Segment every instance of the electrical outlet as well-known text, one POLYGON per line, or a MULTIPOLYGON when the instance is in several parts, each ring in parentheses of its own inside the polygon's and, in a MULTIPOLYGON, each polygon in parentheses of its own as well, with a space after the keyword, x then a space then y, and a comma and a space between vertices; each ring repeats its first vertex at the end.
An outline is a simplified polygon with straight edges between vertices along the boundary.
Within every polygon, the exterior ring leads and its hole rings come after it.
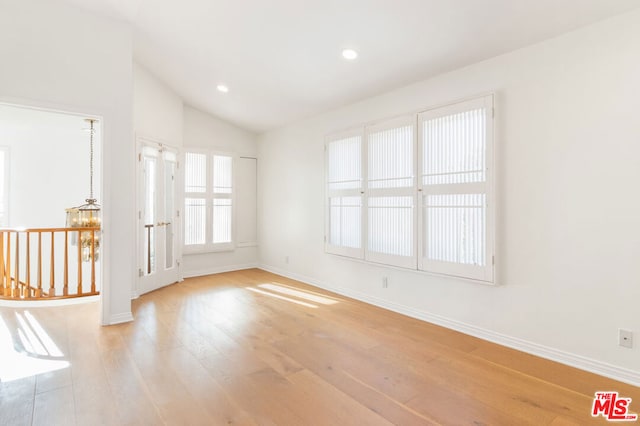
POLYGON ((633 334, 631 331, 627 330, 619 329, 619 345, 623 347, 630 348, 634 347, 633 346, 633 334))
POLYGON ((284 260, 285 262, 285 264, 289 264, 289 256, 287 256, 289 255, 285 256, 284 260))
POLYGON ((382 279, 382 288, 388 288, 388 277, 384 276, 382 279))

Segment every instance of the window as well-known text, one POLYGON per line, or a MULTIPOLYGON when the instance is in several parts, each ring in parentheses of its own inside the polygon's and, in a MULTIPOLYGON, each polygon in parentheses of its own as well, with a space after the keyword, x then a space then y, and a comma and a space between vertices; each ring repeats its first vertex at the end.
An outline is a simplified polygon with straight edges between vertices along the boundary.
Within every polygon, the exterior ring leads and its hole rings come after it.
POLYGON ((493 245, 491 229, 493 216, 488 205, 493 206, 492 193, 492 131, 493 109, 492 96, 482 98, 428 111, 419 115, 418 122, 420 137, 421 160, 419 189, 422 212, 422 229, 419 265, 421 269, 493 282, 493 245))
POLYGON ((415 179, 414 175, 415 117, 410 116, 367 127, 366 131, 367 145, 367 222, 367 242, 366 259, 375 262, 404 267, 416 268, 414 230, 415 214, 414 209, 415 179))
POLYGON ((390 120, 329 137, 327 141, 327 212, 326 251, 382 264, 493 282, 493 96, 487 96, 390 120))
POLYGON ((201 152, 186 152, 185 157, 185 176, 184 243, 186 251, 209 251, 233 249, 233 157, 229 155, 201 152))
POLYGON ((232 243, 232 164, 233 160, 231 156, 213 155, 213 205, 212 224, 213 222, 211 237, 214 244, 232 243))
POLYGON ((328 204, 326 250, 331 253, 359 258, 363 258, 362 231, 363 184, 362 175, 362 129, 337 135, 327 143, 326 149, 327 167, 327 188, 328 204))

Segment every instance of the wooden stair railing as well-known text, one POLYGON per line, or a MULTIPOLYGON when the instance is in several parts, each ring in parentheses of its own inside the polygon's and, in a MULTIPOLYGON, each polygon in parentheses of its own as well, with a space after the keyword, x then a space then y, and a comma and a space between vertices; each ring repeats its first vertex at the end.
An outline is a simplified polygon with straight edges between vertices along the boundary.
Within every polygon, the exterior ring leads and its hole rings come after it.
POLYGON ((96 243, 100 228, 81 227, 83 228, 42 228, 18 229, 0 228, 0 298, 15 300, 46 300, 98 295, 99 292, 96 287, 96 267, 98 248, 96 243), (49 282, 43 286, 43 273, 48 275, 49 282), (70 253, 70 248, 77 251, 77 256, 70 253), (77 274, 70 273, 75 267, 77 274))

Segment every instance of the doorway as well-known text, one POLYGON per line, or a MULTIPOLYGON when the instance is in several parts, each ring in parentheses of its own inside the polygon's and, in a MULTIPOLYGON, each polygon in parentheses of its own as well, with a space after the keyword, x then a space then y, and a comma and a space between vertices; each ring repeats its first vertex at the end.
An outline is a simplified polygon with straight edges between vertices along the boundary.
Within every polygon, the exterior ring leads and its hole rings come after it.
POLYGON ((139 172, 138 229, 139 276, 138 295, 146 293, 179 281, 180 277, 179 266, 180 262, 178 249, 180 233, 179 218, 179 205, 177 201, 178 152, 176 148, 148 140, 139 140, 138 168, 139 172))
POLYGON ((0 247, 0 285, 2 298, 11 300, 22 299, 66 299, 93 296, 103 292, 103 269, 104 239, 101 230, 88 231, 80 234, 67 227, 67 209, 86 204, 86 198, 96 199, 98 204, 102 204, 102 138, 103 118, 94 115, 23 105, 0 103, 0 225, 2 229, 0 247), (95 125, 92 130, 86 119, 92 119, 95 125), (81 235, 83 244, 78 244, 77 238, 81 235))

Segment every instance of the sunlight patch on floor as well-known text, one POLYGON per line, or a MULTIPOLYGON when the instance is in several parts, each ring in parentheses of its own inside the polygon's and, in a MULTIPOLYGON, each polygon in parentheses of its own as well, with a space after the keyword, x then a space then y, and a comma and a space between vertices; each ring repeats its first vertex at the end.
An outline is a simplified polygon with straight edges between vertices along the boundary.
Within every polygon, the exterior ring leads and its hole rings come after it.
POLYGON ((54 359, 65 357, 62 352, 38 321, 28 310, 23 313, 15 312, 15 322, 8 322, 15 325, 11 328, 0 314, 0 360, 0 382, 7 382, 37 375, 70 367, 70 362, 63 359, 54 359))
POLYGON ((300 305, 312 308, 317 308, 318 306, 316 305, 284 296, 272 292, 266 291, 253 287, 246 287, 246 289, 256 293, 259 293, 264 295, 294 303, 300 305))
POLYGON ((297 289, 291 287, 278 284, 268 283, 264 284, 259 284, 258 287, 269 290, 279 293, 299 298, 304 299, 310 302, 313 302, 325 305, 330 305, 338 303, 338 301, 332 298, 317 294, 297 289))

